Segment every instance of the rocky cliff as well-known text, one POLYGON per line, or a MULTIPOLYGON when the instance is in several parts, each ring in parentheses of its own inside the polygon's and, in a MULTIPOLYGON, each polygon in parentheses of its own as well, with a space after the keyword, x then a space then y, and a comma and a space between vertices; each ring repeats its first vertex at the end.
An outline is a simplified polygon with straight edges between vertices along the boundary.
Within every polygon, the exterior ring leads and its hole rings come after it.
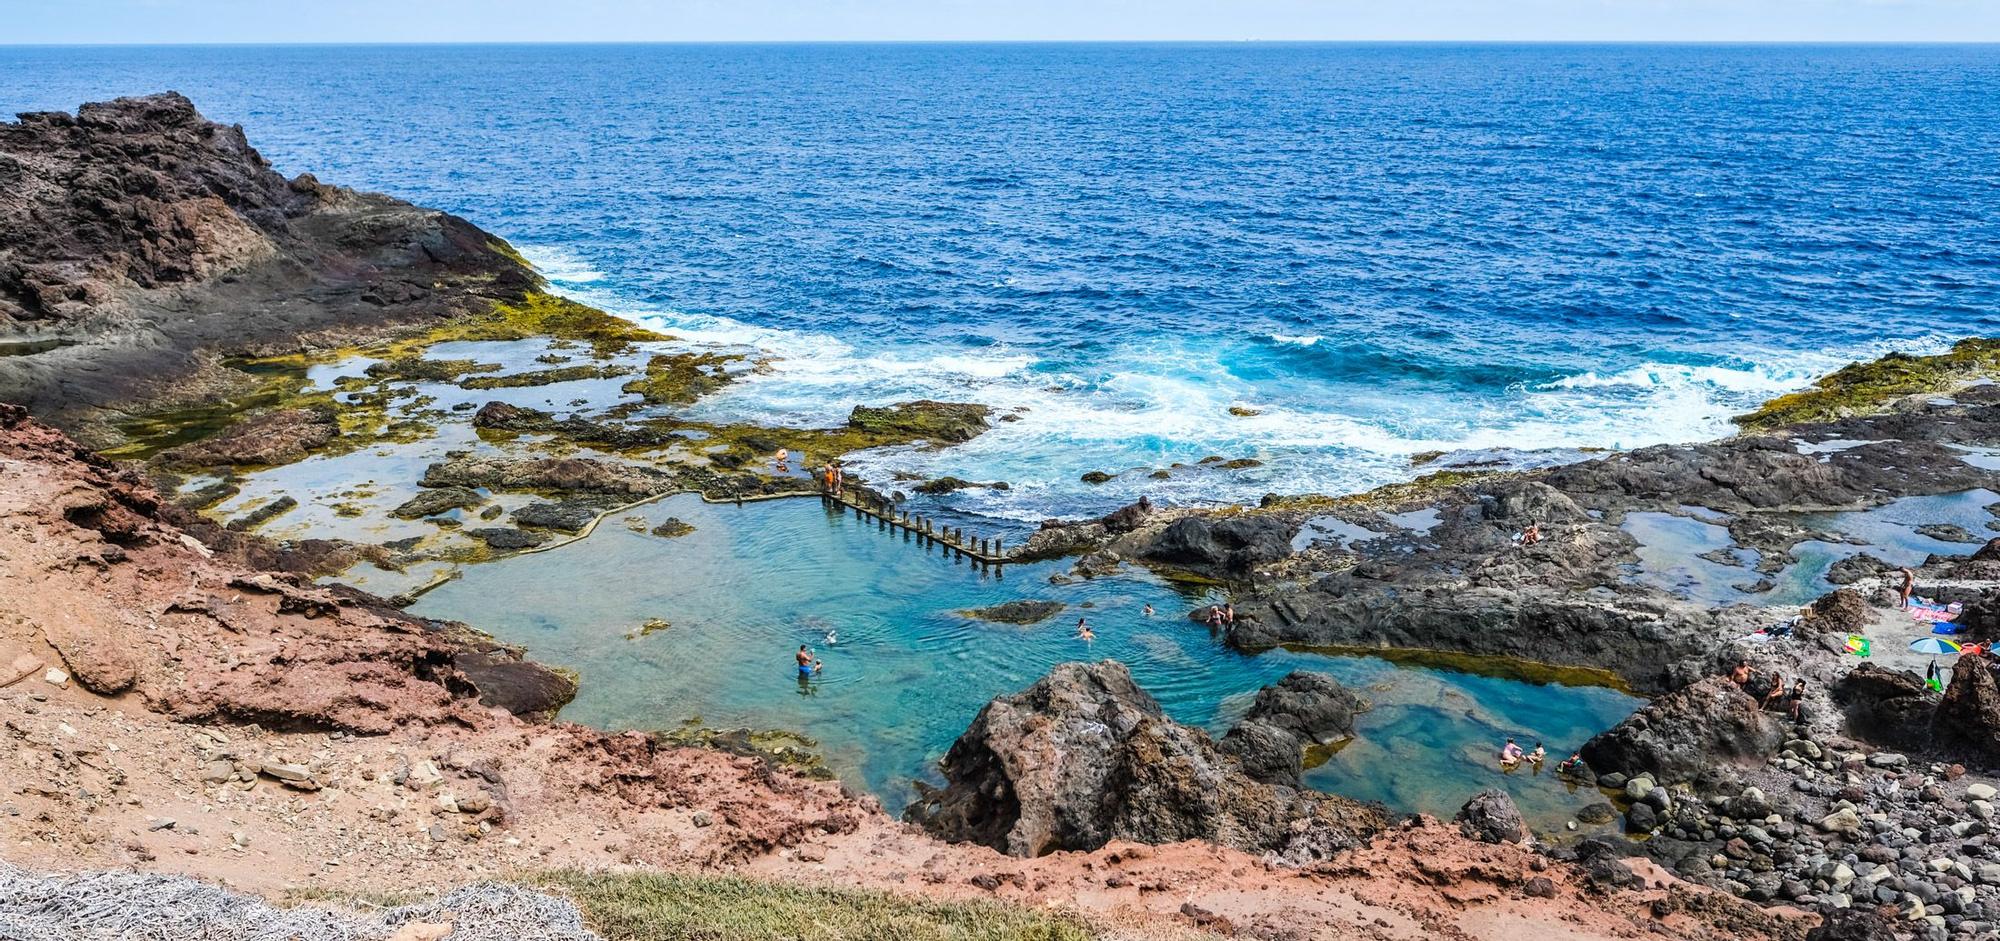
POLYGON ((75 113, 29 113, 0 126, 0 397, 73 429, 93 430, 96 421, 134 400, 199 390, 221 354, 294 350, 301 340, 328 341, 408 323, 483 311, 495 300, 516 300, 539 282, 532 270, 497 239, 463 219, 391 198, 320 183, 308 173, 286 180, 251 146, 241 128, 207 121, 183 95, 168 93, 84 105, 75 113))

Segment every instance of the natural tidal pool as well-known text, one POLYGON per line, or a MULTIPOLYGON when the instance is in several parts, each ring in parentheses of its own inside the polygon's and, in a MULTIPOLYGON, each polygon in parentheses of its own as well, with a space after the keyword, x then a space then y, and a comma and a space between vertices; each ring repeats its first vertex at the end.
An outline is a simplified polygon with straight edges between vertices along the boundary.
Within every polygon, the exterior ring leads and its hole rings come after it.
POLYGON ((1382 660, 1278 650, 1250 656, 1233 650, 1184 614, 1207 597, 1144 573, 1052 585, 1065 562, 1010 566, 1000 579, 810 499, 716 506, 685 494, 612 516, 589 538, 562 548, 465 568, 464 576, 420 598, 413 613, 467 621, 547 662, 578 669, 583 689, 563 718, 607 728, 667 729, 695 716, 711 727, 787 728, 818 739, 827 762, 845 781, 878 795, 893 812, 910 802, 915 779, 938 782, 937 761, 990 698, 1023 689, 1061 661, 1117 659, 1175 719, 1222 733, 1249 704, 1257 690, 1297 668, 1329 672, 1374 705, 1359 720, 1357 738, 1307 775, 1309 785, 1399 809, 1449 814, 1474 790, 1498 784, 1511 791, 1531 821, 1556 828, 1595 793, 1573 793, 1550 774, 1500 774, 1492 757, 1505 737, 1546 742, 1553 760, 1629 713, 1639 701, 1611 688, 1535 683, 1382 660), (1063 602, 1063 613, 1026 627, 970 619, 959 612, 1022 598, 1063 602), (801 683, 793 667, 793 653, 808 643, 826 665, 818 678, 801 683), (649 531, 672 516, 695 528, 676 538, 649 531), (1097 640, 1078 639, 1077 618, 1088 617, 1097 640), (639 636, 640 625, 657 617, 671 625, 639 636))

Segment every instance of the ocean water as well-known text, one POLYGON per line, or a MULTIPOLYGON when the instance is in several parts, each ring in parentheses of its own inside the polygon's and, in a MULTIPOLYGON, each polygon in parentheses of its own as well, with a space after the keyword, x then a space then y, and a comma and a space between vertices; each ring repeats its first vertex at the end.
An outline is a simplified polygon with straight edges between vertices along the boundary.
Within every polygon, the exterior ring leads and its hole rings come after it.
POLYGON ((561 548, 465 568, 462 577, 423 596, 411 610, 427 616, 462 619, 580 673, 582 692, 563 717, 607 728, 668 729, 693 718, 713 727, 785 728, 815 738, 831 770, 899 812, 916 794, 913 782, 942 783, 936 764, 989 699, 1025 688, 1059 662, 1118 659, 1173 718, 1222 733, 1247 709, 1259 688, 1296 669, 1330 672, 1373 706, 1357 719, 1357 736, 1304 779, 1311 787, 1384 803, 1399 811, 1450 815, 1477 789, 1504 786, 1539 830, 1556 838, 1579 807, 1602 798, 1593 787, 1575 790, 1549 773, 1501 773, 1494 757, 1506 737, 1543 742, 1558 758, 1629 714, 1639 700, 1612 689, 1578 683, 1582 676, 1524 676, 1438 669, 1371 658, 1276 650, 1250 655, 1233 650, 1185 613, 1211 599, 1198 590, 1180 589, 1140 571, 1063 585, 1048 583, 1066 562, 1010 566, 998 577, 808 499, 716 506, 683 494, 607 519, 590 538, 561 548), (962 611, 1024 598, 1061 602, 1065 610, 1037 625, 1020 626, 969 619, 962 611), (799 644, 809 644, 825 666, 818 677, 801 684, 792 663, 799 644), (671 516, 695 527, 688 535, 667 539, 648 532, 671 516), (655 617, 671 626, 640 637, 634 632, 655 617), (1080 640, 1077 619, 1087 618, 1097 638, 1080 640))
POLYGON ((1013 489, 954 495, 957 509, 1017 520, 1108 508, 1145 493, 1163 501, 1251 500, 1267 492, 1347 491, 1411 475, 1410 455, 1437 449, 1624 447, 1720 434, 1727 418, 1847 360, 1995 331, 2000 290, 2000 46, 923 45, 0 48, 0 110, 70 109, 82 101, 170 88, 189 94, 210 117, 239 123, 278 167, 459 212, 521 246, 563 292, 685 336, 760 351, 771 368, 698 407, 705 416, 827 423, 857 404, 923 397, 986 401, 1018 417, 964 448, 869 454, 862 469, 1010 480, 1013 489), (1214 454, 1262 460, 1245 471, 1146 471, 1214 454), (1100 487, 1077 480, 1088 469, 1121 474, 1100 487))

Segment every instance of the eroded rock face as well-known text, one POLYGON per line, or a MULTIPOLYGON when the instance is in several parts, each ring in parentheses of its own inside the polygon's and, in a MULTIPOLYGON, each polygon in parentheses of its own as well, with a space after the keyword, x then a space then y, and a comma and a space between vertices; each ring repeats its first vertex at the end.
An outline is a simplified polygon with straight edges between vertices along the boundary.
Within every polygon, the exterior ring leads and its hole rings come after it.
POLYGON ((1924 750, 1930 743, 1932 718, 1936 706, 1936 696, 1926 689, 1922 678, 1914 673, 1888 670, 1871 663, 1862 663, 1834 684, 1830 691, 1844 712, 1848 731, 1859 738, 1904 750, 1924 750))
POLYGON ((308 174, 286 181, 250 145, 241 128, 208 122, 182 95, 169 93, 82 105, 76 113, 32 113, 0 126, 0 338, 61 337, 54 349, 0 358, 0 399, 27 405, 39 416, 83 425, 131 398, 185 394, 178 381, 213 367, 212 352, 279 350, 298 337, 432 319, 514 298, 538 284, 538 277, 487 233, 461 219, 386 197, 321 184, 308 174))
POLYGON ((1241 722, 1226 734, 1220 746, 1238 758, 1246 774, 1262 782, 1301 787, 1304 751, 1308 746, 1334 744, 1354 736, 1354 717, 1367 705, 1328 674, 1297 670, 1261 690, 1241 722))
POLYGON ((1298 862, 1322 858, 1382 824, 1381 809, 1339 798, 1254 781, 1203 733, 1168 720, 1152 698, 1136 687, 1124 665, 1109 661, 1095 664, 1063 664, 1023 692, 988 703, 943 762, 949 786, 930 793, 909 811, 910 818, 946 840, 981 843, 1021 857, 1068 849, 1093 849, 1117 838, 1156 844, 1201 839, 1298 862))
POLYGON ((1786 738, 1779 719, 1760 710, 1758 702, 1725 677, 1714 675, 1654 701, 1614 727, 1592 738, 1582 748, 1583 757, 1593 769, 1627 774, 1646 773, 1662 785, 1688 781, 1717 764, 1757 762, 1775 754, 1786 738))
POLYGON ((1961 656, 1952 672, 1952 679, 1936 709, 1932 726, 1932 740, 1941 748, 1987 767, 2000 767, 2000 684, 1996 684, 1992 671, 1994 659, 1989 655, 1961 656))

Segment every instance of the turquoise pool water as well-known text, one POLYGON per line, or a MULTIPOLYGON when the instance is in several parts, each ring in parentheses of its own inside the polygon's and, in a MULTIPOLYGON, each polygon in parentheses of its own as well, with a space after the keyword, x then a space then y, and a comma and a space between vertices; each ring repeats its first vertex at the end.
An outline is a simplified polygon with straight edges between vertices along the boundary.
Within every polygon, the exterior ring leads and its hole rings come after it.
POLYGON ((1178 720, 1224 731, 1260 688, 1294 669, 1326 670, 1375 704, 1359 723, 1359 738, 1308 775, 1312 786, 1408 810, 1449 814, 1475 789, 1498 783, 1513 791, 1529 818, 1555 828, 1595 793, 1572 794, 1548 776, 1498 774, 1490 757, 1506 735, 1564 750, 1626 716, 1638 701, 1612 689, 1534 683, 1360 658, 1277 651, 1250 656, 1229 649, 1184 613, 1207 599, 1142 572, 1058 586, 1047 581, 1064 563, 1012 566, 997 578, 809 500, 714 506, 683 495, 606 520, 592 537, 564 548, 473 567, 413 607, 425 616, 463 619, 582 675, 582 693, 563 717, 606 728, 665 728, 697 715, 707 725, 787 728, 811 735, 842 779, 877 795, 894 812, 911 800, 914 780, 938 781, 936 763, 987 700, 1026 687, 1057 662, 1111 658, 1128 664, 1139 682, 1178 720), (958 612, 1020 598, 1064 602, 1064 612, 1029 628, 969 619, 958 612), (801 684, 791 662, 801 643, 810 644, 826 665, 817 679, 801 684), (671 516, 697 527, 691 534, 669 539, 644 532, 671 516), (630 636, 649 618, 665 618, 672 626, 644 636, 630 636), (1077 638, 1076 619, 1087 616, 1098 638, 1090 644, 1077 638))

